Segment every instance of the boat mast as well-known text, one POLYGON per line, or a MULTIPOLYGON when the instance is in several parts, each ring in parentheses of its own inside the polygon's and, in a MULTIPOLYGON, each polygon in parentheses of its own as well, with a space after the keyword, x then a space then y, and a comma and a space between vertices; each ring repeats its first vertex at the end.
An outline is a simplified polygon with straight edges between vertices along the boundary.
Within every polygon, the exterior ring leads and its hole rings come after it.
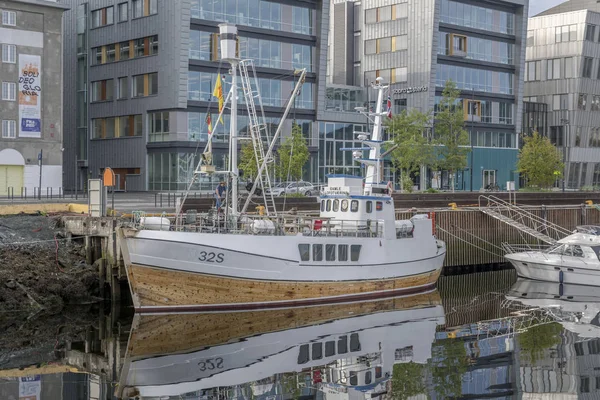
POLYGON ((237 120, 237 69, 239 62, 237 55, 237 26, 225 23, 219 25, 220 32, 221 58, 222 60, 230 63, 231 67, 231 103, 230 126, 230 145, 229 149, 230 156, 231 192, 231 207, 234 215, 238 215, 238 174, 239 176, 238 164, 237 143, 238 143, 237 120))
MULTIPOLYGON (((365 179, 365 184, 364 193, 367 195, 371 194, 373 186, 379 184, 380 176, 380 166, 381 158, 379 145, 371 146, 369 154, 368 160, 363 163, 367 164, 367 171, 365 179)), ((382 115, 383 93, 387 86, 381 84, 382 78, 378 77, 372 89, 378 90, 376 109, 374 114, 374 126, 370 141, 377 143, 382 141, 382 115)))

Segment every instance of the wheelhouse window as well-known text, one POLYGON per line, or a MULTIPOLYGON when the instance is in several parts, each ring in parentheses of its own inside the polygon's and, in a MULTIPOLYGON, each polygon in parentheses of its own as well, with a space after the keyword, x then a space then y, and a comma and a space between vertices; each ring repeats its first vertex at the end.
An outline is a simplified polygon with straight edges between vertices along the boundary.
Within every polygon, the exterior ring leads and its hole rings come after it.
POLYGON ((348 351, 348 347, 347 336, 340 336, 337 343, 337 349, 338 349, 337 353, 340 354, 346 354, 348 351))
POLYGON ((327 200, 326 206, 326 210, 327 212, 331 211, 331 200, 327 200))
POLYGON ((312 358, 313 360, 322 359, 323 351, 321 342, 316 342, 318 343, 313 343, 312 348, 312 358))
POLYGON ((341 261, 348 261, 348 245, 338 245, 338 260, 341 261))
POLYGON ((358 379, 357 372, 355 371, 350 371, 350 385, 355 386, 359 385, 358 384, 358 379))
POLYGON ((352 200, 351 203, 351 212, 358 212, 359 206, 359 202, 356 200, 352 200))
POLYGON ((314 244, 313 246, 312 244, 313 250, 313 261, 322 261, 323 259, 323 245, 321 244, 314 244))
POLYGON ((330 357, 335 355, 335 341, 329 341, 325 343, 325 355, 326 357, 330 357))
POLYGON ((358 333, 354 333, 350 335, 350 351, 352 352, 356 352, 361 350, 361 347, 358 333))
POLYGON ((335 212, 339 211, 339 209, 340 201, 337 199, 336 198, 333 202, 333 212, 335 212))
POLYGON ((363 247, 360 245, 351 245, 351 261, 358 261, 360 256, 361 247, 363 247))
POLYGON ((367 201, 366 204, 366 212, 368 213, 372 213, 372 201, 367 201))
POLYGON ((326 253, 325 251, 326 257, 326 261, 335 261, 336 259, 336 245, 332 244, 327 244, 326 247, 326 253))
POLYGON ((309 346, 310 345, 306 344, 299 347, 298 364, 303 364, 307 363, 310 359, 309 354, 309 346))
POLYGON ((348 200, 342 200, 341 205, 341 211, 343 212, 347 212, 348 210, 348 200))
POLYGON ((309 261, 310 259, 310 245, 308 244, 300 244, 298 245, 301 261, 309 261))
POLYGON ((367 371, 365 374, 365 385, 371 384, 372 380, 372 373, 371 371, 367 371))

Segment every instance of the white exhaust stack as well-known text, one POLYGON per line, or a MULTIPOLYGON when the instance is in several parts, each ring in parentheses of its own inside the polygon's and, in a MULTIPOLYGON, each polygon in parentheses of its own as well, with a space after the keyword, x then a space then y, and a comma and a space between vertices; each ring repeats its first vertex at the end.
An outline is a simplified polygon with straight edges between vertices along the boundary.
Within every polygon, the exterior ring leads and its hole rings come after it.
POLYGON ((238 34, 237 26, 230 24, 224 23, 219 25, 220 33, 221 59, 228 62, 237 61, 237 42, 238 34))

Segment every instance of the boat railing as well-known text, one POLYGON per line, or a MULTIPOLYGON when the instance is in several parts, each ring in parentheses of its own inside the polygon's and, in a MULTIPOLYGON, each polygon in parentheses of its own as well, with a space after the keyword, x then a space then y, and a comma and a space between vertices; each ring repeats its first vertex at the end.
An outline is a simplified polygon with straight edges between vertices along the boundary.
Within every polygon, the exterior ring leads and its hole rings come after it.
POLYGON ((514 244, 502 243, 502 247, 506 254, 522 253, 531 252, 540 252, 544 254, 548 250, 554 246, 547 244, 514 244))
MULTIPOLYGON (((272 236, 295 235, 332 237, 384 237, 384 220, 348 220, 332 219, 315 216, 286 214, 275 217, 260 215, 225 216, 221 213, 209 213, 207 214, 193 214, 180 217, 163 215, 152 219, 148 219, 139 216, 132 221, 135 228, 140 229, 186 232, 195 232, 233 234, 267 235, 272 236)), ((405 237, 411 237, 412 233, 407 231, 405 237)))

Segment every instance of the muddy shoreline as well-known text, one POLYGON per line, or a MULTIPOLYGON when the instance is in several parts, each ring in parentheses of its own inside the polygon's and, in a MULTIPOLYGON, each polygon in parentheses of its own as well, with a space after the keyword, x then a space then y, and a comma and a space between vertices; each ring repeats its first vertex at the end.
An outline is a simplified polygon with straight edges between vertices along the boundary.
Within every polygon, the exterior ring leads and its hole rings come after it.
POLYGON ((52 361, 67 342, 83 339, 87 327, 97 321, 98 307, 104 307, 97 266, 85 263, 85 251, 82 240, 67 240, 61 232, 60 215, 18 215, 0 218, 0 333, 0 369, 13 368, 52 361))

